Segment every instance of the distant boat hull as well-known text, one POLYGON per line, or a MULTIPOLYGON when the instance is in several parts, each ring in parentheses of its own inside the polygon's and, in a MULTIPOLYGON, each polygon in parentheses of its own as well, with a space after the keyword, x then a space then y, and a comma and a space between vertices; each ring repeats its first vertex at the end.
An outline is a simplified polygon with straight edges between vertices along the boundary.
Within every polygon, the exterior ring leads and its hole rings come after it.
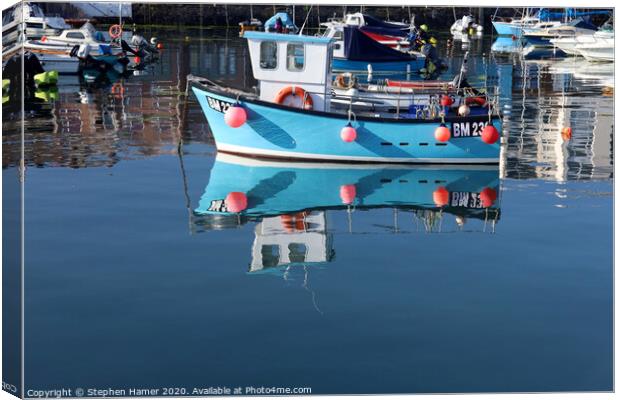
MULTIPOLYGON (((446 117, 446 123, 455 137, 444 143, 438 143, 433 134, 442 120, 403 119, 359 117, 352 122, 357 131, 357 140, 348 143, 341 140, 340 131, 350 122, 345 114, 297 109, 257 100, 238 97, 214 86, 192 81, 192 88, 209 123, 218 151, 261 157, 308 160, 352 162, 399 163, 437 163, 490 164, 499 163, 500 143, 488 144, 482 141, 479 135, 485 125, 489 123, 488 116, 446 117), (224 122, 224 111, 239 99, 248 116, 248 121, 239 128, 231 128, 224 122)), ((501 120, 496 114, 490 121, 501 134, 501 120)))

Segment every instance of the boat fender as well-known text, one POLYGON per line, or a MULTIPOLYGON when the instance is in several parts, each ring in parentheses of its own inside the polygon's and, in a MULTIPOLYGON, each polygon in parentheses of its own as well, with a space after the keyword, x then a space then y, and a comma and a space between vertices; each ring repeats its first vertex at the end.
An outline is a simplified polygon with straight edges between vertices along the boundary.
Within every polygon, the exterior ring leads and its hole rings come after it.
POLYGON ((341 129, 340 137, 341 135, 341 140, 347 143, 349 143, 355 141, 357 137, 357 133, 356 129, 352 126, 350 122, 349 122, 346 126, 341 129))
POLYGON ((484 128, 482 132, 481 137, 484 142, 488 144, 494 144, 499 138, 499 133, 498 131, 493 125, 489 124, 484 128))
POLYGON ((438 127, 437 127, 434 133, 435 139, 439 142, 445 142, 449 141, 451 136, 450 129, 443 123, 438 127))
POLYGON ((296 96, 300 96, 303 100, 303 108, 309 110, 313 109, 313 101, 311 96, 302 88, 298 86, 287 86, 279 91, 274 101, 278 104, 282 104, 287 97, 291 95, 296 96))

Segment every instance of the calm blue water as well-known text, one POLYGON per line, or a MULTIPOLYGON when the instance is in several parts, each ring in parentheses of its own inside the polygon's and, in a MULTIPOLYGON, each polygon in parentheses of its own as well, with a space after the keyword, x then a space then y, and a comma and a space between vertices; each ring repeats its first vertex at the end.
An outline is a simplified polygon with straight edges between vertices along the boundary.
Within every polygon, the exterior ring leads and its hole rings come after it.
MULTIPOLYGON (((310 387, 313 393, 612 391, 612 299, 613 101, 607 86, 614 72, 593 68, 579 60, 535 61, 490 52, 490 40, 472 41, 470 78, 500 86, 502 103, 513 107, 504 120, 508 139, 499 168, 403 169, 380 167, 334 170, 324 165, 267 164, 217 157, 207 124, 194 98, 184 101, 185 77, 190 72, 245 87, 253 86, 244 43, 232 31, 228 34, 191 31, 189 42, 167 40, 163 59, 144 75, 117 81, 124 89, 121 95, 112 95, 110 86, 88 87, 73 77, 62 77, 57 102, 41 104, 28 120, 26 137, 25 380, 27 389, 184 388, 190 395, 194 387, 310 387), (262 211, 242 217, 203 215, 203 205, 239 188, 254 189, 250 206, 262 211), (440 212, 432 197, 439 185, 462 196, 478 195, 484 187, 498 193, 490 209, 452 202, 440 212), (354 183, 362 203, 344 205, 338 188, 354 183), (559 132, 564 125, 573 127, 573 140, 564 143, 559 132)), ((6 113, 3 122, 3 175, 6 191, 17 178, 18 142, 15 124, 6 113)), ((448 52, 456 69, 463 51, 458 41, 448 52)))

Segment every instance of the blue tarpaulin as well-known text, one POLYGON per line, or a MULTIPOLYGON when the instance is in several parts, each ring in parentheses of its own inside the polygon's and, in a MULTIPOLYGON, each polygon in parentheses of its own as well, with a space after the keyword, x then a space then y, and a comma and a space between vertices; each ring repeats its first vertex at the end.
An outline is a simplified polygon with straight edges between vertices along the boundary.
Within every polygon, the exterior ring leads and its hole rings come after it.
POLYGON ((365 34, 357 27, 349 26, 344 26, 344 33, 345 58, 348 60, 361 61, 375 61, 379 62, 400 61, 406 61, 415 60, 416 57, 400 51, 391 48, 376 41, 365 34))
POLYGON ((283 27, 290 32, 297 32, 298 29, 292 20, 292 18, 285 12, 278 12, 273 16, 265 22, 265 31, 270 32, 275 32, 275 27, 276 21, 278 17, 282 20, 283 27))
POLYGON ((548 9, 542 8, 537 13, 538 17, 542 20, 561 20, 566 18, 571 19, 582 16, 601 15, 605 15, 611 12, 608 10, 600 10, 579 12, 574 8, 567 8, 560 12, 552 12, 548 9))

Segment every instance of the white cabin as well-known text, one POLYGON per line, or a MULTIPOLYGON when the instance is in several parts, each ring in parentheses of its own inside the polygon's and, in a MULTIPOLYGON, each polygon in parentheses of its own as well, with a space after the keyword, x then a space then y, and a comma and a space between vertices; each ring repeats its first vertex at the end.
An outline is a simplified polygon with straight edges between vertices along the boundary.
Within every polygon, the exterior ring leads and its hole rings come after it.
POLYGON ((303 215, 287 215, 265 218, 255 227, 255 238, 252 248, 252 260, 250 266, 250 272, 255 272, 268 268, 288 265, 294 263, 319 263, 331 261, 333 250, 331 234, 328 233, 325 212, 321 211, 313 211, 303 215))
POLYGON ((329 38, 252 31, 248 31, 243 33, 248 42, 254 78, 259 81, 260 99, 269 102, 273 102, 281 91, 289 86, 303 89, 312 99, 313 109, 320 111, 329 110, 330 89, 332 80, 331 71, 333 52, 333 41, 329 38))

